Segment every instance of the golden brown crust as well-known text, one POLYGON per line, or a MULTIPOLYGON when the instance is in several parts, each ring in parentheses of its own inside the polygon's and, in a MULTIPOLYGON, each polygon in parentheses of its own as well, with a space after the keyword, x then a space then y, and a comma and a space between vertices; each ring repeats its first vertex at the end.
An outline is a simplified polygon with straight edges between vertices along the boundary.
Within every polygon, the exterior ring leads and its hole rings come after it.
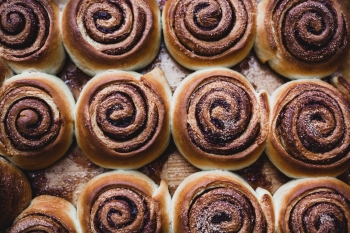
POLYGON ((350 187, 344 183, 334 178, 326 177, 320 177, 316 178, 306 178, 292 181, 280 187, 273 196, 273 200, 275 204, 276 218, 276 232, 287 233, 302 232, 348 232, 350 229, 350 225, 349 221, 350 217, 350 187))
POLYGON ((335 176, 341 174, 349 167, 350 159, 350 107, 349 103, 341 93, 328 83, 318 80, 297 80, 285 84, 275 91, 271 97, 271 106, 272 108, 269 127, 270 128, 266 151, 274 165, 287 175, 291 177, 322 176, 335 176))
POLYGON ((32 72, 34 73, 25 73, 13 77, 7 80, 0 89, 0 107, 1 111, 0 134, 0 148, 1 154, 8 157, 13 163, 22 168, 30 170, 40 169, 49 166, 60 158, 68 149, 73 139, 74 103, 74 99, 68 88, 61 80, 54 76, 42 73, 32 72))
POLYGON ((1 58, 0 61, 0 87, 6 79, 11 77, 13 74, 12 70, 9 67, 1 58))
POLYGON ((202 169, 225 169, 236 170, 247 166, 253 163, 260 155, 264 149, 268 131, 268 123, 269 103, 267 93, 263 91, 258 95, 249 82, 240 74, 234 71, 223 68, 214 68, 195 72, 184 79, 177 88, 174 94, 172 106, 172 132, 175 143, 180 152, 185 156, 190 163, 202 169))
POLYGON ((241 178, 231 172, 214 170, 210 171, 199 172, 189 176, 182 182, 174 194, 172 200, 173 232, 198 232, 202 233, 213 232, 247 232, 265 232, 270 233, 274 232, 273 210, 272 199, 271 195, 266 191, 259 191, 263 193, 261 197, 241 178))
POLYGON ((349 17, 345 7, 337 0, 316 1, 284 0, 263 0, 258 4, 257 37, 255 43, 255 51, 262 62, 268 62, 271 67, 280 74, 290 79, 311 78, 321 78, 327 76, 335 71, 341 64, 349 49, 350 44, 349 37, 349 17))
POLYGON ((64 44, 68 53, 76 65, 86 73, 92 76, 109 69, 134 70, 141 69, 150 63, 155 57, 159 51, 161 38, 160 11, 155 0, 113 1, 113 3, 106 1, 94 1, 80 0, 78 1, 69 1, 63 12, 62 21, 62 35, 64 44))
POLYGON ((78 217, 82 228, 82 232, 90 233, 105 232, 109 231, 112 232, 158 232, 169 232, 170 227, 169 212, 168 207, 170 204, 170 195, 168 191, 166 183, 162 180, 160 188, 149 178, 141 173, 134 171, 113 171, 99 175, 88 182, 80 194, 77 205, 78 217))
POLYGON ((52 74, 56 74, 63 66, 65 58, 65 54, 60 33, 59 22, 59 8, 52 0, 36 0, 22 1, 12 0, 10 1, 1 1, 0 5, 1 19, 0 42, 0 53, 2 57, 16 73, 21 73, 26 70, 33 70, 52 74))
POLYGON ((336 87, 346 98, 350 103, 350 84, 345 78, 341 77, 333 77, 331 80, 332 85, 336 87))
POLYGON ((69 202, 61 198, 47 195, 43 195, 37 197, 33 199, 29 207, 20 214, 16 219, 14 223, 7 233, 34 232, 49 232, 56 233, 63 232, 76 233, 81 232, 76 217, 76 210, 74 206, 69 202))
POLYGON ((82 91, 76 106, 76 133, 77 141, 80 147, 91 161, 103 167, 112 168, 138 168, 150 162, 159 156, 166 148, 170 140, 170 111, 171 93, 170 88, 161 70, 157 68, 148 74, 142 75, 136 73, 121 71, 108 71, 100 74, 89 81, 82 91))
POLYGON ((9 162, 1 157, 0 158, 0 211, 7 214, 0 214, 0 230, 5 229, 12 224, 14 219, 27 207, 32 198, 32 190, 29 182, 23 173, 17 168, 9 162))
POLYGON ((188 0, 184 1, 176 0, 168 0, 165 5, 162 18, 164 38, 166 46, 173 57, 182 65, 193 70, 216 67, 230 67, 236 64, 242 60, 247 56, 253 45, 256 32, 256 2, 249 0, 240 1, 236 0, 208 1, 197 0, 195 1, 188 0))

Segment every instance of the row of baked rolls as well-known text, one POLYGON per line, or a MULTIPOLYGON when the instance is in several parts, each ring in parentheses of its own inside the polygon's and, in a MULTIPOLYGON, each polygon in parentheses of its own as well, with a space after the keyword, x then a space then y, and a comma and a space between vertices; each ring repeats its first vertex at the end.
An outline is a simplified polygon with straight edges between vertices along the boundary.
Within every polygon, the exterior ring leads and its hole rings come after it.
POLYGON ((265 190, 260 188, 255 191, 240 177, 230 172, 226 171, 212 170, 214 171, 204 171, 193 174, 186 178, 179 186, 175 192, 172 199, 172 212, 173 232, 184 233, 238 232, 243 233, 256 232, 273 233, 275 229, 274 210, 271 194, 265 190))
POLYGON ((140 172, 134 171, 112 171, 97 176, 88 182, 82 191, 78 199, 77 208, 79 222, 84 233, 103 233, 107 232, 124 233, 134 232, 153 233, 165 233, 170 232, 170 205, 171 199, 166 182, 163 179, 158 187, 152 180, 140 172))
POLYGON ((270 129, 266 150, 267 154, 274 165, 287 175, 291 177, 337 176, 346 170, 350 165, 350 99, 345 98, 350 94, 350 85, 344 78, 334 78, 333 82, 340 90, 327 83, 319 80, 301 80, 288 82, 277 89, 271 96, 271 112, 269 125, 270 129))
POLYGON ((349 36, 349 13, 339 0, 263 0, 257 5, 255 0, 201 0, 191 1, 169 0, 165 5, 163 12, 163 29, 165 44, 170 53, 181 65, 194 70, 216 67, 231 67, 245 58, 252 47, 255 39, 255 51, 262 62, 267 62, 275 71, 288 78, 294 79, 310 77, 315 78, 321 78, 329 75, 337 69, 348 53, 350 45, 349 36))
POLYGON ((11 161, 20 168, 33 170, 43 168, 49 166, 62 157, 69 147, 73 139, 74 115, 73 116, 75 102, 70 90, 62 80, 54 76, 37 72, 31 72, 18 75, 8 79, 4 82, 0 89, 0 153, 11 161))
MULTIPOLYGON (((190 1, 168 0, 163 11, 163 30, 165 43, 170 53, 181 65, 194 70, 215 67, 231 67, 244 59, 252 48, 255 40, 255 50, 261 61, 269 63, 271 67, 283 76, 294 79, 306 77, 324 77, 337 70, 349 49, 349 16, 345 8, 339 0, 326 0, 322 1, 308 0, 263 0, 257 5, 256 0, 202 0, 190 1)), ((78 67, 91 76, 109 69, 136 70, 141 69, 153 61, 159 51, 161 40, 160 11, 155 0, 112 1, 104 0, 98 1, 70 0, 63 11, 61 23, 57 5, 51 0, 35 0, 25 1, 11 0, 0 3, 0 54, 17 74, 29 69, 55 74, 62 68, 65 57, 62 41, 70 57, 78 67)))
POLYGON ((77 102, 75 112, 76 121, 75 119, 76 136, 78 144, 82 150, 91 161, 100 166, 110 168, 138 168, 150 162, 156 158, 165 150, 169 143, 170 139, 170 116, 171 92, 169 85, 161 69, 157 68, 144 75, 132 72, 118 71, 109 71, 101 73, 90 80, 84 87, 77 102))
POLYGON ((268 94, 264 91, 257 93, 244 76, 234 71, 224 68, 214 68, 195 72, 185 78, 178 86, 174 93, 172 105, 171 121, 173 138, 176 145, 179 150, 190 163, 202 169, 222 169, 237 170, 242 168, 248 166, 258 159, 264 149, 268 133, 268 123, 269 105, 268 94))
POLYGON ((37 197, 33 199, 28 207, 17 217, 12 226, 8 229, 7 233, 41 232, 54 233, 79 233, 81 232, 77 218, 76 208, 69 202, 61 198, 47 195, 43 195, 37 197))

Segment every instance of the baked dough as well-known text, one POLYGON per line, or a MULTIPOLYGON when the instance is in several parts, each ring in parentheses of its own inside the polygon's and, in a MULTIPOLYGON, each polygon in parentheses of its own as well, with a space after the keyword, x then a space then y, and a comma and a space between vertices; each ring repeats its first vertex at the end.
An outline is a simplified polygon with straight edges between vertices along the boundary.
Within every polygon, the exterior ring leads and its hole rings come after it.
POLYGON ((63 66, 66 57, 62 42, 60 28, 59 9, 55 2, 51 0, 27 0, 25 1, 2 1, 0 4, 0 55, 16 73, 21 73, 28 70, 48 73, 51 74, 57 74, 63 66))
POLYGON ((82 228, 82 232, 87 233, 122 232, 145 232, 166 233, 170 233, 170 221, 169 216, 171 199, 166 182, 163 179, 158 187, 152 180, 140 172, 134 171, 111 171, 95 177, 88 182, 80 194, 77 205, 78 217, 82 228))
POLYGON ((151 63, 156 56, 159 50, 161 41, 161 34, 160 13, 156 0, 109 1, 72 0, 65 6, 62 16, 62 36, 65 47, 69 55, 75 64, 88 75, 93 76, 108 69, 131 70, 137 70, 142 68, 151 63))
POLYGON ((264 149, 268 131, 268 124, 269 104, 268 95, 264 90, 258 94, 244 76, 234 71, 224 68, 213 68, 195 72, 185 78, 178 86, 174 93, 172 105, 172 116, 171 120, 172 128, 172 133, 175 144, 183 156, 192 164, 201 169, 222 169, 237 170, 248 166, 258 159, 264 149))
POLYGON ((33 199, 29 207, 20 214, 16 219, 14 223, 7 233, 37 232, 60 232, 79 233, 81 232, 77 218, 76 208, 69 202, 61 198, 47 195, 43 195, 37 197, 33 199))
POLYGON ((214 171, 204 171, 193 174, 186 178, 180 185, 175 192, 172 199, 172 210, 173 232, 205 233, 214 232, 260 232, 273 233, 275 228, 274 223, 274 215, 272 197, 270 193, 263 189, 258 188, 256 192, 239 176, 227 171, 212 170, 214 171))
POLYGON ((343 94, 331 85, 321 80, 295 80, 287 83, 283 85, 274 92, 271 97, 271 104, 270 129, 266 147, 266 151, 271 161, 278 168, 286 175, 294 178, 324 176, 337 176, 346 170, 350 164, 350 105, 343 94))
POLYGON ((157 68, 152 71, 144 75, 133 72, 119 71, 107 71, 96 76, 85 85, 78 99, 75 111, 76 119, 76 136, 78 144, 87 157, 94 163, 102 167, 111 168, 137 168, 141 167, 157 158, 168 146, 170 139, 170 114, 171 90, 161 69, 157 68))
POLYGON ((276 232, 285 233, 294 233, 298 232, 302 233, 307 232, 346 232, 350 231, 350 225, 349 221, 350 217, 350 186, 334 178, 326 177, 319 177, 317 178, 305 178, 291 181, 285 184, 278 189, 273 196, 273 200, 275 205, 276 221, 276 232))
POLYGON ((36 72, 25 72, 6 80, 0 90, 0 153, 5 156, 18 167, 29 170, 35 170, 44 168, 56 162, 67 151, 73 140, 74 115, 74 99, 69 89, 62 80, 52 75, 36 72))
POLYGON ((194 70, 217 67, 230 67, 242 61, 248 54, 253 46, 256 33, 256 14, 257 8, 256 0, 222 0, 218 1, 212 0, 168 0, 165 4, 162 17, 163 31, 165 44, 168 50, 175 60, 185 67, 194 70))
POLYGON ((350 44, 349 17, 347 10, 339 0, 326 0, 322 1, 306 0, 262 0, 258 6, 257 35, 255 43, 255 50, 258 57, 263 63, 267 63, 277 72, 285 77, 292 79, 309 78, 322 78, 327 76, 334 72, 341 64, 348 53, 350 44))

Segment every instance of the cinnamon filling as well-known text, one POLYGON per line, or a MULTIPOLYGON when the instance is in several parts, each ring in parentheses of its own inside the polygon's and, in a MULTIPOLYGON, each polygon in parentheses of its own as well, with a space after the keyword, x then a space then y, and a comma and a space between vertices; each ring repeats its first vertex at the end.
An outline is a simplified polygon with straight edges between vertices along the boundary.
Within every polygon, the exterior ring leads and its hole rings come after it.
POLYGON ((91 218, 92 222, 91 228, 98 232, 143 232, 148 233, 155 232, 157 223, 156 214, 156 210, 148 197, 134 190, 122 187, 115 187, 108 190, 98 196, 93 204, 91 211, 91 218))
POLYGON ((288 215, 288 226, 290 232, 336 232, 334 233, 346 232, 348 225, 347 220, 350 216, 350 200, 347 199, 339 193, 334 190, 324 189, 319 189, 309 194, 296 202, 288 215))
POLYGON ((249 1, 232 0, 228 1, 224 0, 214 1, 190 0, 192 1, 179 1, 174 11, 175 18, 172 20, 173 30, 180 43, 190 52, 200 56, 207 56, 220 55, 232 47, 235 46, 246 33, 252 20, 248 12, 253 12, 253 7, 249 1))
POLYGON ((350 151, 350 143, 345 135, 347 130, 346 122, 343 115, 342 104, 334 94, 319 86, 314 86, 302 85, 305 89, 295 89, 290 92, 293 97, 283 108, 279 114, 277 122, 277 129, 280 140, 286 151, 294 157, 299 160, 314 164, 330 164, 344 157, 350 151))
POLYGON ((192 93, 188 108, 188 132, 191 139, 198 147, 207 152, 223 155, 227 155, 240 152, 244 150, 254 143, 260 132, 260 128, 258 112, 256 109, 257 102, 253 93, 244 89, 243 84, 232 82, 224 77, 215 77, 216 81, 212 80, 208 81, 192 93))
POLYGON ((39 51, 46 42, 50 29, 50 17, 51 9, 47 9, 41 2, 33 0, 23 2, 24 1, 20 1, 13 0, 0 3, 0 43, 3 48, 6 55, 18 58, 25 58, 39 51))
POLYGON ((41 99, 33 98, 24 98, 17 101, 8 109, 6 117, 6 131, 8 134, 12 144, 18 149, 23 151, 39 149, 47 145, 57 137, 61 124, 59 119, 53 119, 50 107, 41 99))
POLYGON ((232 187, 220 187, 207 190, 193 201, 188 214, 189 215, 188 226, 191 232, 199 232, 203 233, 216 232, 265 232, 267 227, 266 220, 258 202, 242 192, 236 187, 232 187))

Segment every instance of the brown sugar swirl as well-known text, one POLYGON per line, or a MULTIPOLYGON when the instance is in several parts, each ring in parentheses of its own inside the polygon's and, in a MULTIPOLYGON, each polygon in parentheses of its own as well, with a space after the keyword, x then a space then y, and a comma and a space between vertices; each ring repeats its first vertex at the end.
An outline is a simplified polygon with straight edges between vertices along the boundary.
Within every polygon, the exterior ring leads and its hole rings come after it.
POLYGON ((46 195, 42 195, 37 197, 33 199, 28 208, 26 209, 17 217, 12 226, 7 232, 11 233, 30 232, 36 232, 59 233, 76 233, 80 232, 80 231, 76 217, 76 208, 70 203, 62 198, 51 196, 46 195))
POLYGON ((64 43, 67 51, 76 65, 86 73, 93 76, 98 73, 108 69, 136 70, 142 68, 147 65, 154 59, 158 52, 160 45, 161 30, 160 21, 160 13, 156 1, 152 0, 134 0, 130 1, 122 0, 114 1, 106 0, 94 1, 80 0, 78 1, 70 1, 64 9, 62 21, 62 28, 65 28, 62 33, 64 43))
POLYGON ((161 71, 157 69, 147 75, 142 76, 138 74, 116 71, 106 72, 93 78, 84 88, 81 95, 78 100, 76 112, 76 116, 78 124, 76 125, 78 144, 91 161, 103 167, 116 168, 131 167, 135 168, 140 167, 158 157, 166 147, 169 142, 170 132, 169 118, 167 110, 169 108, 171 95, 170 89, 161 71))
POLYGON ((172 56, 181 64, 186 67, 194 70, 220 66, 230 67, 241 61, 249 52, 252 47, 255 36, 255 23, 256 5, 255 1, 247 0, 211 0, 207 1, 199 0, 192 1, 192 0, 181 1, 177 0, 172 0, 166 2, 163 12, 163 28, 165 43, 172 56))
POLYGON ((119 171, 117 172, 109 172, 98 176, 89 181, 79 197, 77 206, 78 210, 78 216, 83 232, 142 232, 149 233, 154 232, 168 232, 169 228, 168 212, 168 205, 170 205, 170 195, 167 189, 167 185, 162 181, 159 187, 149 178, 139 172, 133 171, 119 171))
POLYGON ((350 118, 349 103, 339 91, 325 82, 312 80, 307 80, 290 82, 277 89, 271 98, 274 100, 270 126, 270 133, 268 141, 267 152, 272 162, 283 172, 289 176, 295 177, 329 175, 334 176, 341 173, 348 167, 350 160, 350 118))
POLYGON ((229 232, 274 232, 274 223, 272 199, 271 195, 266 191, 260 188, 257 194, 243 179, 232 173, 223 171, 214 170, 210 171, 195 173, 184 180, 180 185, 174 194, 172 201, 173 231, 176 232, 192 233, 229 232))
POLYGON ((42 168, 48 166, 60 158, 68 149, 72 141, 73 135, 73 118, 74 100, 68 88, 61 80, 56 77, 42 73, 24 73, 9 79, 5 82, 0 91, 1 100, 0 103, 1 114, 0 131, 0 151, 19 167, 32 170, 42 168))
POLYGON ((202 169, 219 168, 239 169, 252 163, 259 157, 264 148, 267 135, 268 109, 268 97, 265 91, 258 95, 249 83, 243 76, 236 72, 221 68, 202 71, 198 71, 188 77, 179 85, 174 94, 172 121, 174 140, 180 151, 190 162, 202 169), (184 116, 180 118, 176 116, 184 116))
POLYGON ((58 72, 63 66, 65 55, 59 29, 59 11, 58 7, 53 1, 47 0, 40 1, 36 0, 21 1, 19 0, 7 0, 0 3, 0 53, 2 57, 16 73, 21 73, 25 70, 32 69, 43 72, 54 74, 58 72))
POLYGON ((350 217, 350 187, 344 183, 334 178, 324 177, 320 177, 316 178, 310 178, 295 180, 288 183, 280 187, 273 196, 274 203, 275 203, 277 232, 299 232, 303 233, 312 232, 331 232, 338 233, 350 231, 350 225, 348 220, 350 217))
POLYGON ((334 0, 319 1, 315 0, 269 0, 260 2, 259 7, 258 34, 255 47, 259 58, 264 62, 268 62, 272 68, 282 75, 292 79, 296 79, 306 77, 313 77, 322 78, 334 72, 340 65, 343 58, 347 53, 349 49, 349 17, 345 7, 341 5, 340 1, 334 0))

